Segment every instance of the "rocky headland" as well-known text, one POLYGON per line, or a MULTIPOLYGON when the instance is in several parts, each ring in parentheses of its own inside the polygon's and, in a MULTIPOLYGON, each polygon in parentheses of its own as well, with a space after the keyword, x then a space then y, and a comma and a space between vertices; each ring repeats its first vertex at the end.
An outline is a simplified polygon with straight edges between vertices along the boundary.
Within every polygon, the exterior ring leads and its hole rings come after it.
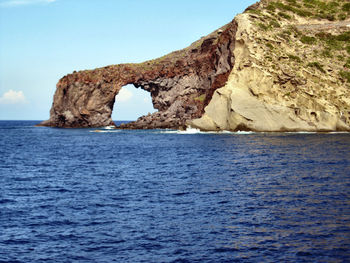
POLYGON ((150 92, 154 107, 158 112, 141 117, 137 121, 124 125, 119 128, 138 129, 169 128, 180 129, 189 126, 210 131, 225 130, 274 131, 350 131, 350 1, 338 0, 263 0, 247 8, 244 13, 239 15, 230 23, 197 41, 187 48, 157 59, 138 64, 123 64, 72 73, 64 77, 58 82, 50 115, 50 119, 40 124, 44 126, 73 128, 76 127, 97 127, 114 125, 111 117, 116 96, 123 86, 130 84, 150 92))

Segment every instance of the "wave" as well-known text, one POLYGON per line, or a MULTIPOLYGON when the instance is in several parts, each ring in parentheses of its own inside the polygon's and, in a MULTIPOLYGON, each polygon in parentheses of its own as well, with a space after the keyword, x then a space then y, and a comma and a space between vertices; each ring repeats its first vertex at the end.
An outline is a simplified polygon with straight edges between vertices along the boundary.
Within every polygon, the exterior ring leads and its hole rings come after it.
POLYGON ((279 135, 286 134, 311 134, 309 135, 316 134, 349 134, 349 132, 337 131, 339 132, 313 132, 309 131, 289 132, 264 132, 244 131, 234 131, 236 132, 224 130, 222 131, 202 131, 198 129, 189 127, 185 130, 170 130, 160 131, 160 133, 165 134, 178 134, 183 135, 204 134, 221 134, 242 135, 263 134, 268 134, 272 135, 281 134, 279 135))
POLYGON ((107 126, 102 129, 109 130, 114 130, 115 128, 115 126, 107 126))
POLYGON ((179 134, 184 135, 203 134, 235 134, 242 135, 249 134, 253 134, 256 132, 248 131, 240 131, 234 132, 225 130, 221 131, 202 131, 199 129, 189 127, 185 130, 170 130, 160 131, 160 133, 165 134, 179 134))
POLYGON ((95 133, 117 133, 121 132, 121 130, 117 130, 113 129, 112 131, 112 129, 108 130, 103 130, 97 129, 99 130, 93 130, 88 132, 95 133))
MULTIPOLYGON (((283 133, 289 134, 318 134, 318 132, 305 131, 301 131, 297 132, 293 131, 295 132, 285 132, 283 133)), ((277 133, 279 133, 278 131, 277 133)), ((280 132, 282 133, 284 132, 280 132)))
POLYGON ((113 126, 106 126, 95 130, 91 130, 90 132, 99 133, 117 133, 122 131, 115 128, 117 127, 113 126))
MULTIPOLYGON (((336 132, 314 132, 310 131, 288 132, 265 132, 243 131, 234 131, 236 132, 226 130, 220 131, 201 131, 200 129, 189 127, 187 127, 186 130, 170 130, 172 129, 164 130, 157 130, 153 133, 168 134, 190 135, 199 134, 220 134, 241 135, 263 134, 269 134, 273 135, 274 134, 349 134, 349 132, 344 132, 340 131, 336 132)), ((122 131, 122 130, 117 129, 113 126, 107 126, 99 129, 93 130, 89 132, 100 133, 118 133, 122 131)))
POLYGON ((176 134, 195 134, 204 133, 198 129, 189 127, 185 130, 171 130, 161 131, 161 133, 176 134))

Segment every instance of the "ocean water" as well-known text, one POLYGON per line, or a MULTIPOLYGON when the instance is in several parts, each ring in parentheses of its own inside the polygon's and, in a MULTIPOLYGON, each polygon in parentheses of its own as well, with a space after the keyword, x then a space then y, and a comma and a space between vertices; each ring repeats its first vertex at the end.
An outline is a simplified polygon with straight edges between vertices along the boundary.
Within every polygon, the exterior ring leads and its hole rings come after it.
POLYGON ((202 133, 192 130, 186 132, 153 130, 147 131, 125 131, 102 129, 98 132, 93 129, 58 129, 32 127, 39 122, 0 121, 0 262, 350 262, 350 134, 308 134, 202 133))

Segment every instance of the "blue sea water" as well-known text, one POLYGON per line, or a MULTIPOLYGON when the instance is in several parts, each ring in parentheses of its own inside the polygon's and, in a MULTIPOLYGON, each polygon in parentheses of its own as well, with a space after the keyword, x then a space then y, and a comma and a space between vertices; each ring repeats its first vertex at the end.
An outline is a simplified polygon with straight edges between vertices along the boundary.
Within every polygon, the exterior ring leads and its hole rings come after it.
POLYGON ((22 121, 0 121, 0 262, 350 262, 350 134, 282 134, 202 133, 152 130, 148 131, 124 131, 103 129, 101 133, 90 129, 58 129, 33 127, 38 122, 22 121))

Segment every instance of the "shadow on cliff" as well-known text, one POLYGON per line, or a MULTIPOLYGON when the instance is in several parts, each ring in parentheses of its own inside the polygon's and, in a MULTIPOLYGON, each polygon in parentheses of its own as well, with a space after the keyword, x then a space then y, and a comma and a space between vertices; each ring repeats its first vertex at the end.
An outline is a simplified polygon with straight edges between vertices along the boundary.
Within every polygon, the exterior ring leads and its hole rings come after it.
POLYGON ((201 117, 205 107, 210 101, 215 90, 223 86, 226 82, 235 62, 233 53, 235 46, 235 37, 238 25, 234 21, 195 42, 187 48, 169 54, 157 59, 138 64, 122 64, 109 66, 92 70, 79 71, 65 76, 58 82, 50 115, 50 119, 41 123, 41 126, 62 127, 66 128, 99 127, 113 125, 112 114, 116 96, 124 85, 131 84, 150 93, 154 109, 159 111, 142 117, 136 121, 122 126, 120 128, 137 129, 172 128, 176 129, 185 127, 187 121, 201 117))

